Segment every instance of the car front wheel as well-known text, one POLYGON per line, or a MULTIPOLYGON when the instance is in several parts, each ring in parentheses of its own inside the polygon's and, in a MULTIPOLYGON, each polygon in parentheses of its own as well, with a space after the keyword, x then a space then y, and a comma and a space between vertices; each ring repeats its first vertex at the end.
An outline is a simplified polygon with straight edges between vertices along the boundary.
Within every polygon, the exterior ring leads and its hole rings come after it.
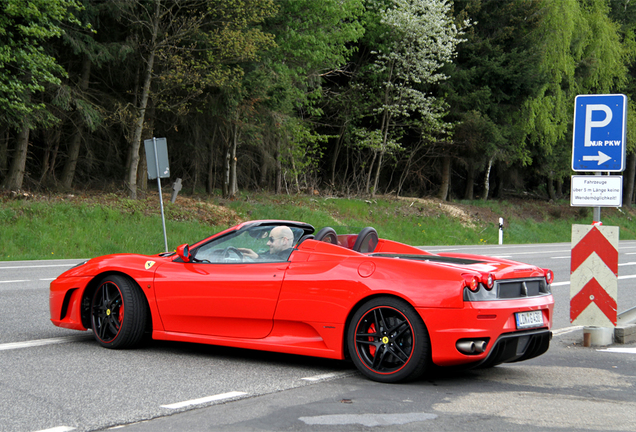
POLYGON ((422 319, 408 303, 399 299, 388 297, 382 297, 370 300, 361 306, 355 313, 352 318, 347 337, 348 346, 353 362, 360 371, 372 380, 389 383, 416 379, 424 373, 430 361, 430 343, 428 333, 422 319))
POLYGON ((144 296, 135 282, 126 277, 115 275, 105 277, 101 280, 93 296, 91 304, 91 321, 93 333, 97 341, 103 346, 107 348, 117 349, 133 347, 141 341, 144 335, 145 325, 148 313, 144 296))

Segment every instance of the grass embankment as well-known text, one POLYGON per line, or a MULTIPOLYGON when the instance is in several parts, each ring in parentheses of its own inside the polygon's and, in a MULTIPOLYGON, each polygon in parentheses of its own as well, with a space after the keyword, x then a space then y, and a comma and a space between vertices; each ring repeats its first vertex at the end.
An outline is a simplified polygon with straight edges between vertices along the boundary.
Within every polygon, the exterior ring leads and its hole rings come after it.
MULTIPOLYGON (((240 221, 260 219, 284 219, 308 222, 318 229, 324 226, 334 227, 339 233, 354 232, 366 226, 374 226, 382 237, 416 245, 498 244, 498 218, 503 217, 505 221, 504 240, 505 244, 570 242, 572 224, 590 224, 592 220, 591 208, 571 208, 568 202, 550 203, 529 200, 499 201, 443 202, 433 199, 402 198, 352 199, 328 197, 253 195, 246 194, 234 200, 217 198, 179 196, 175 204, 165 203, 166 227, 169 250, 183 243, 193 243, 240 221)), ((0 260, 19 260, 90 257, 104 254, 126 252, 151 254, 163 251, 164 243, 158 198, 156 194, 142 200, 132 200, 113 194, 81 196, 29 196, 25 199, 0 197, 0 260)), ((636 211, 631 209, 604 209, 602 213, 603 224, 619 226, 621 239, 636 239, 636 211)))

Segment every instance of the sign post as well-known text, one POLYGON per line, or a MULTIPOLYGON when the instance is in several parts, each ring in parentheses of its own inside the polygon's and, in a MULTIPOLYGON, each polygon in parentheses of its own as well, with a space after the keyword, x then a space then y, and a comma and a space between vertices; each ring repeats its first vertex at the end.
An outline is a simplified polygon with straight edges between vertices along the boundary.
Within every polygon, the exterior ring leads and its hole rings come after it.
POLYGON ((160 178, 169 178, 169 171, 167 147, 167 142, 166 138, 154 138, 146 140, 144 142, 147 163, 148 179, 157 179, 161 212, 165 251, 168 252, 167 239, 165 221, 161 184, 160 178))
POLYGON ((572 225, 572 238, 570 294, 570 323, 584 326, 584 346, 609 344, 614 334, 606 327, 615 327, 617 320, 616 307, 617 301, 618 253, 619 227, 602 226, 600 213, 601 207, 622 207, 622 175, 608 175, 613 172, 622 172, 625 166, 627 97, 621 94, 606 95, 578 95, 575 100, 572 157, 572 171, 594 173, 594 175, 576 175, 571 177, 571 206, 593 206, 593 226, 572 225), (592 339, 597 336, 596 344, 592 339), (609 173, 603 177, 602 172, 609 173))

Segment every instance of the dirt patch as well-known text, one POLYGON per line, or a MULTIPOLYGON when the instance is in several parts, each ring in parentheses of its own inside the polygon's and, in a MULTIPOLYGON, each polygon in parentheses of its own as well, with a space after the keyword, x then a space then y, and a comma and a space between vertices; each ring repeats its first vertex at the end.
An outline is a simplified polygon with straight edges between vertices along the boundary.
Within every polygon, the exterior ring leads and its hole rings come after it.
POLYGON ((411 201, 411 208, 415 202, 421 205, 428 207, 430 211, 436 212, 440 211, 449 217, 459 220, 463 226, 470 228, 475 228, 476 226, 475 222, 479 222, 479 218, 475 218, 476 214, 471 214, 470 209, 466 208, 462 208, 462 206, 446 202, 433 198, 410 198, 400 197, 399 199, 406 202, 411 201))

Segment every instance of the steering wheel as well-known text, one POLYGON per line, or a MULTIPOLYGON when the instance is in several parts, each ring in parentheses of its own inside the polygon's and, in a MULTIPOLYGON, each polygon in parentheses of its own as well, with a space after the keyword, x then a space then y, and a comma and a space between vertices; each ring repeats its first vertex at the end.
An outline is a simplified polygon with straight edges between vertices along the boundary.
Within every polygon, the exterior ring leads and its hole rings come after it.
POLYGON ((224 260, 228 259, 228 260, 232 258, 232 255, 234 255, 241 261, 243 261, 243 256, 242 252, 237 249, 238 248, 232 246, 228 246, 224 250, 223 249, 222 256, 224 260))

